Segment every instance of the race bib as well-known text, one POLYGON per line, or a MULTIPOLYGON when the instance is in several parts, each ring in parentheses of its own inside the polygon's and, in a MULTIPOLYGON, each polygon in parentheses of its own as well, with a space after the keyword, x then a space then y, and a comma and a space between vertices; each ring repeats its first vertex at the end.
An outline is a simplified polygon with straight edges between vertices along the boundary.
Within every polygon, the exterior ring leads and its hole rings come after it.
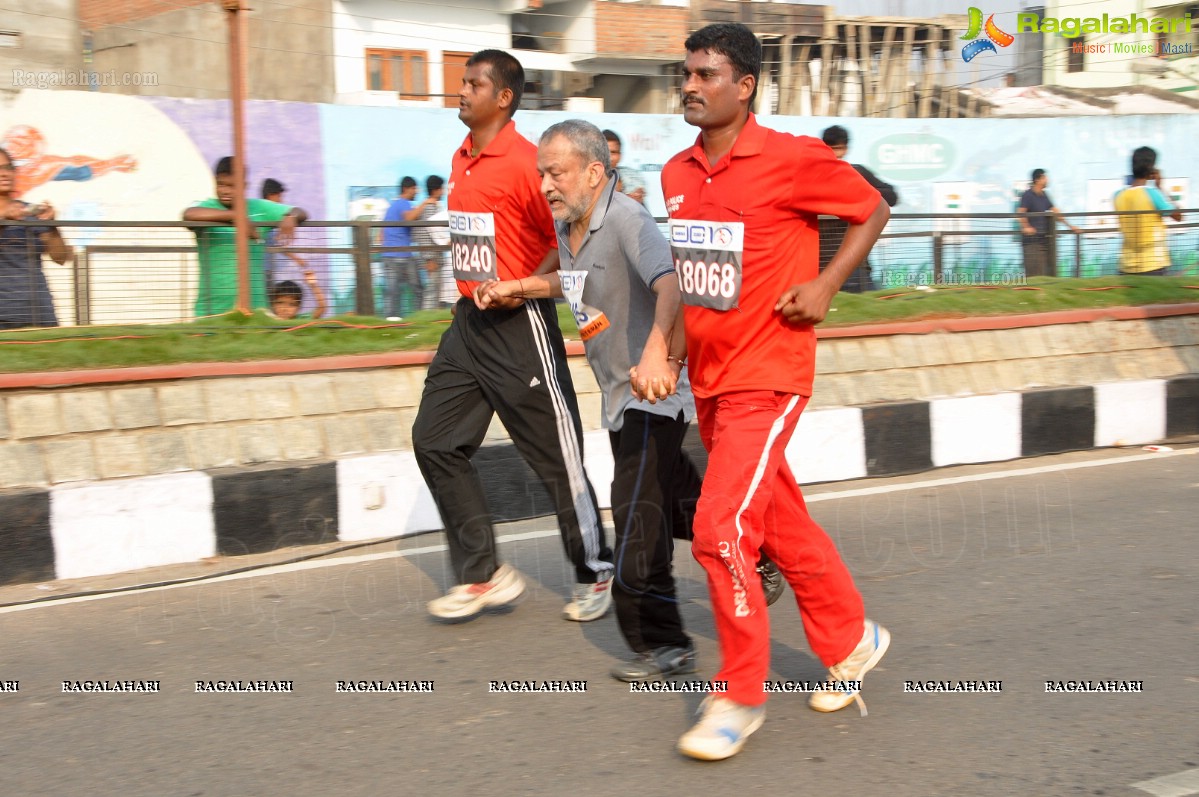
POLYGON ((743 222, 714 222, 691 220, 671 220, 669 224, 670 243, 684 304, 724 311, 737 307, 741 288, 744 227, 743 222))
POLYGON ((496 278, 496 254, 494 217, 492 213, 476 213, 456 211, 448 211, 448 224, 454 277, 459 280, 472 281, 482 281, 496 278))
POLYGON ((582 296, 587 275, 585 271, 560 271, 558 271, 564 296, 567 300, 574 314, 581 338, 585 341, 597 335, 610 327, 610 322, 604 313, 583 303, 582 296))

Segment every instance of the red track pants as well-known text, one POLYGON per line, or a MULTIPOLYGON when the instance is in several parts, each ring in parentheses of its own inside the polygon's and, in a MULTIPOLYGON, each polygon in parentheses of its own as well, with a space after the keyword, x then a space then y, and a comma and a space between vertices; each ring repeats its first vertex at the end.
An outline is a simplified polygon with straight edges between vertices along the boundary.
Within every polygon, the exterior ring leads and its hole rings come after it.
POLYGON ((770 640, 769 619, 760 580, 755 569, 761 548, 772 558, 794 591, 809 645, 826 666, 845 660, 862 637, 864 616, 863 602, 830 537, 809 515, 800 490, 783 454, 808 398, 770 391, 748 391, 696 399, 698 425, 709 459, 694 523, 693 555, 706 571, 722 657, 721 670, 714 678, 728 682, 727 698, 747 706, 765 703, 763 683, 768 677, 770 640))

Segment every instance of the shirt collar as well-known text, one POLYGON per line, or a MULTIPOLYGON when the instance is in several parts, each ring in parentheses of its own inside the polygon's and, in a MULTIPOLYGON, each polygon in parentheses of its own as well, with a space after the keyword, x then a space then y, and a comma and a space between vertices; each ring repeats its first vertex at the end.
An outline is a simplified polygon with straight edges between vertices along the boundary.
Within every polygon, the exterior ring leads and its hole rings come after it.
MULTIPOLYGON (((746 123, 739 133, 731 151, 730 158, 750 157, 761 154, 764 150, 768 133, 768 129, 759 125, 756 120, 756 115, 750 112, 746 123)), ((689 153, 689 157, 702 165, 708 164, 703 147, 703 137, 702 132, 697 138, 689 153)))
MULTIPOLYGON (((510 119, 490 143, 479 153, 478 157, 489 156, 502 156, 507 154, 511 148, 517 135, 516 128, 514 120, 510 119)), ((459 152, 464 157, 471 158, 471 147, 473 139, 473 133, 468 133, 461 144, 459 152)))
POLYGON ((601 228, 612 203, 616 190, 617 178, 616 169, 608 171, 607 177, 608 182, 598 199, 590 221, 590 231, 594 232, 601 228))

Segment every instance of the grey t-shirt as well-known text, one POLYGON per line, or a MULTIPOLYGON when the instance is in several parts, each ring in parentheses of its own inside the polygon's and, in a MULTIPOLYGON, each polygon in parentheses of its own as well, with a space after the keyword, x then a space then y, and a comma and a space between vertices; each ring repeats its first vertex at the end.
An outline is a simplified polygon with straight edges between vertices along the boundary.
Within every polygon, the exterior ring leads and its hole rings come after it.
POLYGON ((651 413, 673 417, 682 412, 688 421, 694 417, 694 402, 684 370, 675 395, 653 404, 636 400, 630 393, 629 369, 640 361, 647 336, 652 328, 657 298, 651 286, 659 279, 676 279, 670 248, 649 212, 640 203, 614 191, 616 181, 610 180, 592 215, 589 231, 574 257, 569 250, 569 223, 556 222, 563 292, 570 303, 585 344, 586 355, 603 395, 603 427, 616 431, 622 427, 624 413, 630 406, 651 413))

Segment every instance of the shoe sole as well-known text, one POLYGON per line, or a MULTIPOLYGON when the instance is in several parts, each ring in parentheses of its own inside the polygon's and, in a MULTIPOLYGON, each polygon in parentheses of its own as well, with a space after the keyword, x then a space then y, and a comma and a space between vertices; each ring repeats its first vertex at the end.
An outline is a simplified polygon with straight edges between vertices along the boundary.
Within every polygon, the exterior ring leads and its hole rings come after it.
POLYGON ((570 614, 569 609, 574 603, 569 604, 563 609, 562 616, 563 619, 575 622, 591 622, 600 619, 608 614, 612 607, 611 588, 609 586, 607 601, 602 611, 592 616, 582 617, 577 617, 570 614))
MULTIPOLYGON (((877 626, 879 633, 879 644, 875 652, 863 667, 856 680, 863 680, 865 675, 875 667, 889 648, 891 637, 889 631, 881 626, 877 626)), ((855 692, 845 696, 845 701, 835 707, 818 707, 809 700, 809 707, 816 711, 823 713, 832 713, 848 706, 854 702, 855 692)))
POLYGON ((687 663, 677 668, 673 668, 667 672, 662 672, 648 673, 641 675, 631 676, 627 674, 620 674, 610 670, 609 674, 615 679, 622 682, 628 683, 651 680, 661 680, 678 675, 692 673, 696 672, 697 668, 695 658, 691 657, 687 663))
POLYGON ((763 725, 765 717, 765 712, 755 719, 745 730, 738 741, 732 744, 724 754, 715 754, 701 750, 687 750, 681 739, 677 746, 678 751, 684 755, 697 760, 712 761, 724 760, 737 754, 744 746, 749 737, 763 725))
POLYGON ((565 609, 562 614, 562 619, 574 622, 583 623, 592 622, 601 619, 608 614, 609 609, 605 609, 602 613, 596 614, 592 616, 582 617, 571 616, 565 609))
POLYGON ((489 596, 477 604, 472 604, 460 611, 451 613, 440 613, 428 608, 429 613, 434 619, 447 623, 465 622, 475 618, 485 613, 500 614, 510 612, 525 592, 525 585, 522 580, 497 595, 489 596))

